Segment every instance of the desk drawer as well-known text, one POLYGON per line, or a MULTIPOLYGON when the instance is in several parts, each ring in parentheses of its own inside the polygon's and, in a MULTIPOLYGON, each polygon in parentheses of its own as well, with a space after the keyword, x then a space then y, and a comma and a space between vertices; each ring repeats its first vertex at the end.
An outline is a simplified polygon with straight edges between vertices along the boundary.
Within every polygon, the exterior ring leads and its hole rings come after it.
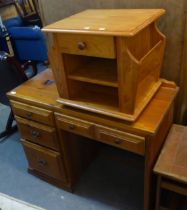
POLYGON ((106 143, 117 147, 123 149, 139 154, 144 155, 145 151, 145 138, 131 134, 105 127, 101 126, 97 126, 96 129, 96 135, 98 140, 104 143, 106 143))
POLYGON ((43 123, 44 124, 50 125, 54 125, 54 119, 52 111, 51 111, 36 107, 25 104, 19 102, 11 101, 11 104, 14 114, 28 119, 43 123))
POLYGON ((16 120, 22 137, 23 138, 32 142, 48 147, 52 149, 59 150, 58 142, 57 141, 56 132, 55 128, 54 128, 44 125, 34 122, 16 116, 16 120))
POLYGON ((93 132, 94 126, 93 124, 86 121, 85 121, 75 118, 60 114, 56 114, 57 124, 58 127, 62 129, 70 132, 73 133, 79 134, 83 136, 90 137, 92 138, 93 136, 93 132))
POLYGON ((114 58, 116 57, 115 53, 114 40, 112 36, 104 36, 79 34, 56 34, 57 38, 57 42, 60 49, 63 53, 73 54, 80 55, 92 56, 108 58, 114 58))
POLYGON ((58 152, 55 152, 51 150, 43 148, 43 147, 30 143, 24 140, 22 140, 22 144, 24 148, 28 160, 29 166, 30 168, 38 171, 51 177, 61 180, 66 180, 65 169, 62 160, 62 158, 58 152))

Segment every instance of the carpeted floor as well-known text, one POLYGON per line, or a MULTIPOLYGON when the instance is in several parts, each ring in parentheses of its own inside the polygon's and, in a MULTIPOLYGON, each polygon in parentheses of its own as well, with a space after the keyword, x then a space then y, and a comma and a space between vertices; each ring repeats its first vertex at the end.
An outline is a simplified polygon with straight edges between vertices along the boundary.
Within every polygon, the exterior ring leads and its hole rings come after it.
POLYGON ((5 210, 46 210, 42 208, 40 208, 38 207, 25 202, 14 198, 10 196, 8 196, 4 194, 0 193, 0 209, 5 210))
MULTIPOLYGON (((77 183, 74 194, 65 191, 47 183, 27 173, 27 162, 22 148, 20 142, 20 136, 18 132, 11 136, 5 141, 0 144, 0 192, 12 196, 16 198, 44 208, 50 210, 143 210, 143 171, 142 167, 143 163, 143 158, 124 151, 119 150, 108 146, 102 150, 97 158, 90 166, 81 178, 79 182, 77 183)), ((0 104, 0 131, 2 130, 6 122, 7 116, 9 112, 9 108, 0 104)))
POLYGON ((126 210, 142 210, 143 196, 143 172, 141 167, 143 162, 142 158, 136 156, 132 158, 132 154, 108 147, 103 150, 95 161, 91 165, 78 183, 74 194, 69 193, 47 183, 27 173, 27 162, 22 148, 19 141, 19 133, 17 132, 2 143, 0 145, 0 192, 7 194, 16 198, 50 210, 126 210))

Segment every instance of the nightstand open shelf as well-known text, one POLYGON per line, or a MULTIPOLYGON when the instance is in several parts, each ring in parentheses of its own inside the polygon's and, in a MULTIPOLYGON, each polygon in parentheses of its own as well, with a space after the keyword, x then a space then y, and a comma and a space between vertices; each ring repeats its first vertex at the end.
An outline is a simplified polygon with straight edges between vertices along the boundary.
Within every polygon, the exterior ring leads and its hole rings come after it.
POLYGON ((84 110, 85 109, 84 106, 86 105, 88 108, 88 110, 92 109, 92 111, 97 110, 101 110, 101 114, 105 109, 109 110, 108 109, 112 111, 118 111, 118 105, 119 107, 118 100, 118 90, 117 88, 101 86, 99 85, 84 83, 84 82, 80 84, 75 84, 81 86, 81 88, 79 90, 75 91, 71 97, 71 100, 59 98, 58 101, 66 105, 75 106, 73 107, 82 106, 84 110), (77 102, 76 104, 72 103, 75 99, 77 102))
POLYGON ((115 59, 111 59, 99 58, 94 57, 89 59, 88 60, 83 66, 82 66, 76 69, 72 72, 67 75, 68 79, 69 79, 86 82, 95 84, 113 87, 118 87, 117 76, 117 63, 115 59))
POLYGON ((60 97, 59 102, 69 106, 75 107, 93 112, 101 113, 105 115, 122 117, 127 120, 134 121, 148 104, 161 85, 160 74, 160 70, 163 58, 165 45, 165 36, 160 32, 155 23, 158 18, 166 12, 162 9, 128 10, 120 10, 87 10, 55 23, 44 28, 44 31, 53 33, 53 46, 50 53, 51 63, 60 97), (115 114, 111 114, 115 111, 115 114))

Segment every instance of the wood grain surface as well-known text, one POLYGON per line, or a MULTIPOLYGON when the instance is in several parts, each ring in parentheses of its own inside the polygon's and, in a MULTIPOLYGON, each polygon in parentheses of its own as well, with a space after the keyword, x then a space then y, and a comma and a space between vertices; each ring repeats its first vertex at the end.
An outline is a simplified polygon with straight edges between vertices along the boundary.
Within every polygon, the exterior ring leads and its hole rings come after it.
MULTIPOLYGON (((181 87, 180 91, 186 90, 185 82, 180 83, 185 77, 183 76, 186 71, 187 67, 186 62, 187 59, 182 59, 182 55, 186 54, 187 48, 183 50, 185 37, 184 34, 185 22, 185 18, 187 10, 187 0, 165 0, 167 1, 159 0, 153 0, 149 1, 145 0, 138 1, 140 0, 99 0, 95 1, 87 0, 76 0, 76 5, 74 0, 57 0, 53 1, 47 0, 41 0, 39 2, 44 23, 46 25, 64 18, 86 9, 93 9, 97 8, 99 9, 106 8, 110 9, 119 8, 163 8, 166 10, 166 14, 160 20, 158 24, 161 31, 165 34, 167 39, 166 44, 166 48, 163 65, 162 66, 161 77, 170 80, 175 81, 181 87), (181 73, 181 65, 183 65, 184 70, 181 73)), ((183 119, 187 105, 184 95, 181 95, 181 100, 177 101, 178 105, 176 109, 176 112, 180 111, 181 108, 183 108, 182 113, 179 112, 176 118, 177 122, 181 122, 185 119, 183 119)))

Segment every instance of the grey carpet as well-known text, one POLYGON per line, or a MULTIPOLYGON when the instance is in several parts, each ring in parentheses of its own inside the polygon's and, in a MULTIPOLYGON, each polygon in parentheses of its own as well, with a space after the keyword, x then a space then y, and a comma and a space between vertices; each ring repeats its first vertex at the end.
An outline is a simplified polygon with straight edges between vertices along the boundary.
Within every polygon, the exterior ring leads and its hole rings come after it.
POLYGON ((27 162, 22 148, 19 141, 20 137, 18 132, 11 136, 4 142, 0 144, 0 192, 4 193, 27 202, 37 205, 50 210, 105 210, 103 209, 112 210, 141 210, 143 201, 143 183, 142 158, 110 147, 103 149, 98 158, 94 161, 81 178, 79 182, 77 183, 74 195, 49 184, 27 173, 27 162))

